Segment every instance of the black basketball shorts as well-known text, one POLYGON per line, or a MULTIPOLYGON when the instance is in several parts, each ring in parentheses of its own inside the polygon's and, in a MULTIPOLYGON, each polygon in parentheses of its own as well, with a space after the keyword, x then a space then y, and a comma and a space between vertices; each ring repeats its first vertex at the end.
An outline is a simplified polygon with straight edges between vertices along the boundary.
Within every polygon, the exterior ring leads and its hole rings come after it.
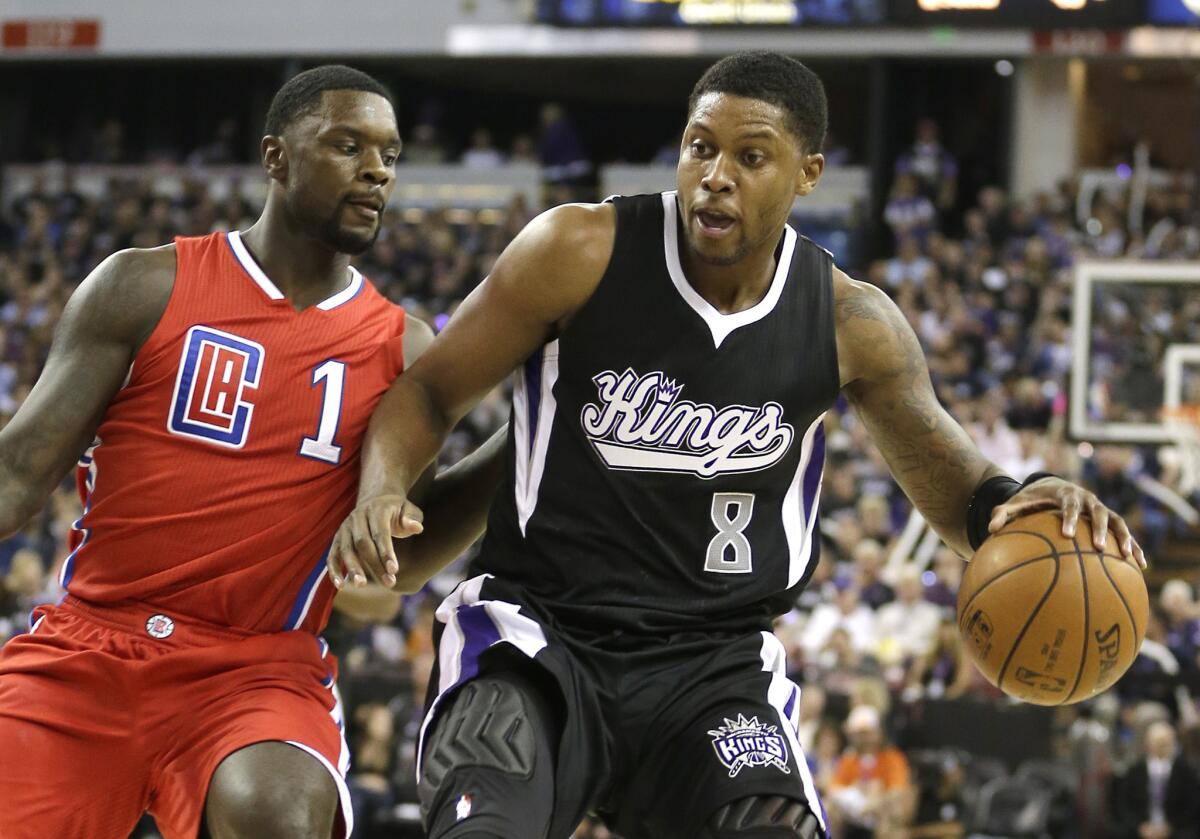
MULTIPOLYGON (((551 627, 552 621, 515 586, 483 574, 460 584, 438 609, 435 630, 438 660, 431 679, 429 705, 418 746, 421 750, 449 697, 472 678, 501 671, 530 666, 557 695, 545 698, 560 709, 561 737, 552 752, 557 754, 549 839, 566 839, 588 812, 598 813, 624 839, 692 839, 716 810, 731 801, 755 795, 783 795, 805 800, 825 826, 827 822, 796 736, 800 689, 785 676, 785 651, 770 631, 732 636, 685 632, 620 652, 585 644, 551 627)), ((480 801, 477 791, 453 789, 442 800, 471 801, 471 807, 460 810, 463 819, 505 803, 480 801)), ((525 836, 542 835, 532 823, 525 836)))

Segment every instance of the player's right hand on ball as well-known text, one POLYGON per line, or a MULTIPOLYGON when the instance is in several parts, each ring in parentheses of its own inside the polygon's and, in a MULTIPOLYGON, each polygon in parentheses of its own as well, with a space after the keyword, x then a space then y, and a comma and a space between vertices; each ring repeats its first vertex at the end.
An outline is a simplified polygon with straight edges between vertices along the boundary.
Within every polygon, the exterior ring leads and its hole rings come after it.
POLYGON ((328 572, 335 586, 340 589, 346 585, 363 586, 371 579, 389 588, 396 586, 399 565, 393 544, 393 538, 406 538, 423 532, 423 511, 402 495, 384 495, 360 503, 341 525, 334 538, 326 560, 328 572))

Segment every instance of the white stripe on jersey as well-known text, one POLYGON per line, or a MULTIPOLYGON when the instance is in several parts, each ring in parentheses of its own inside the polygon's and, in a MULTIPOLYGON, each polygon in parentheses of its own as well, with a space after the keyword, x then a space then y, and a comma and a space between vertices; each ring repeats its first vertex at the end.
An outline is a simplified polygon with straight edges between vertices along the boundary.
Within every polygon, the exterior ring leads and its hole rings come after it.
POLYGON ((782 508, 782 519, 789 550, 789 567, 787 588, 794 586, 802 579, 814 554, 814 527, 817 517, 823 472, 823 463, 816 467, 822 470, 812 502, 812 509, 804 509, 804 488, 805 478, 813 457, 814 440, 825 416, 824 412, 810 424, 803 437, 800 457, 795 474, 784 497, 782 508))
POLYGON ((528 522, 537 506, 540 484, 543 476, 550 435, 557 407, 553 391, 559 368, 559 343, 557 339, 543 346, 537 397, 537 415, 531 418, 531 395, 524 366, 516 372, 513 400, 514 434, 516 461, 515 495, 519 526, 523 536, 528 522), (534 437, 531 443, 529 437, 532 423, 534 437))

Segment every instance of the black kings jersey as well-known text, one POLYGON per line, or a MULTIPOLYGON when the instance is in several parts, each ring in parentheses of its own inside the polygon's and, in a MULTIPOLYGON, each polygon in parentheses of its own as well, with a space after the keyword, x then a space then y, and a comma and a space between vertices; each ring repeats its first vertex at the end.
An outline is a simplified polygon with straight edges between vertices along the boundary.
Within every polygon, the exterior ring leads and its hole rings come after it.
POLYGON ((506 480, 492 508, 485 542, 471 569, 521 585, 562 628, 590 635, 764 629, 771 617, 787 610, 818 561, 817 509, 824 461, 823 415, 839 393, 830 254, 787 227, 777 251, 778 268, 764 299, 748 310, 722 315, 689 285, 681 269, 675 193, 656 195, 615 198, 616 236, 611 261, 595 292, 558 338, 534 354, 516 375, 506 480))

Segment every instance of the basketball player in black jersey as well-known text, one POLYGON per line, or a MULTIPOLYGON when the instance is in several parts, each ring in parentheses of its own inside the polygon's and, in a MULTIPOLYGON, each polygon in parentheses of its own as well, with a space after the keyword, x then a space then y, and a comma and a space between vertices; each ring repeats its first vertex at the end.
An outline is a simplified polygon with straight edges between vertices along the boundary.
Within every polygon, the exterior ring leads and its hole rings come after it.
POLYGON ((948 544, 964 556, 1007 518, 1035 509, 1061 508, 1068 533, 1082 513, 1095 521, 1098 548, 1110 526, 1131 563, 1142 559, 1125 523, 1085 490, 1049 475, 1022 487, 989 462, 936 401, 917 337, 885 294, 836 270, 829 255, 786 225, 793 202, 818 185, 827 105, 820 80, 800 63, 777 54, 755 53, 729 57, 706 71, 691 96, 675 192, 555 208, 536 219, 517 237, 426 353, 393 386, 371 421, 359 506, 342 527, 330 557, 334 571, 378 578, 397 569, 390 537, 408 503, 405 494, 460 417, 516 368, 506 485, 492 506, 487 537, 469 576, 438 609, 439 656, 420 748, 422 806, 432 839, 565 839, 587 810, 599 812, 625 839, 756 839, 825 836, 824 816, 795 736, 799 691, 785 676, 783 648, 770 632, 772 619, 788 609, 817 562, 816 517, 824 455, 823 415, 845 391, 908 497, 948 544))

